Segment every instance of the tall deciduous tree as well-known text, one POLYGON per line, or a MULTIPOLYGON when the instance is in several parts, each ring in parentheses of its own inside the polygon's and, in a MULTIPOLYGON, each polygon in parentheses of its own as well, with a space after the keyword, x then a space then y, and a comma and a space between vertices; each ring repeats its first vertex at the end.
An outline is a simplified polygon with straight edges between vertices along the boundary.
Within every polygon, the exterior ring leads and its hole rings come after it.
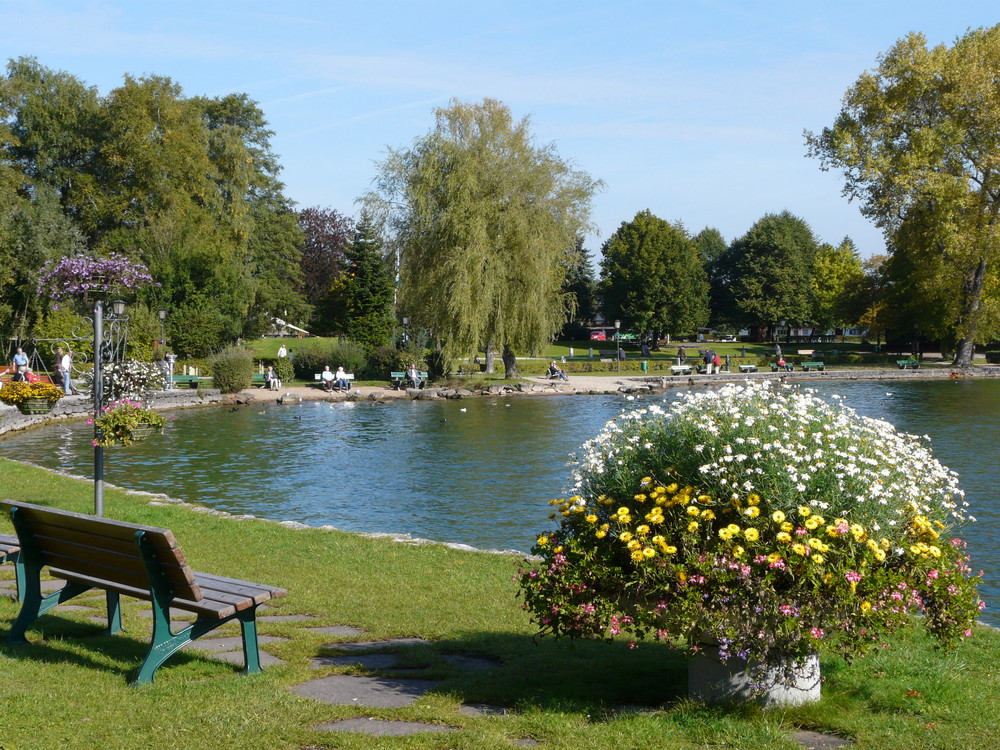
POLYGON ((877 69, 864 73, 845 95, 843 107, 834 124, 818 135, 806 134, 811 154, 820 158, 822 167, 843 169, 846 195, 860 200, 862 211, 885 231, 890 248, 906 247, 908 251, 940 266, 951 287, 945 295, 956 301, 953 324, 957 344, 954 365, 971 366, 974 342, 989 339, 1000 327, 1000 319, 982 304, 992 269, 1000 252, 1000 89, 1000 26, 968 32, 951 46, 928 47, 924 35, 911 34, 897 42, 879 61, 877 69))
POLYGON ((734 324, 742 326, 768 326, 772 328, 783 320, 796 324, 808 324, 813 321, 814 307, 812 276, 817 247, 812 231, 803 220, 785 211, 779 214, 766 214, 743 236, 734 241, 717 263, 720 284, 728 288, 731 302, 730 316, 734 324))
POLYGON ((815 305, 814 310, 814 321, 820 329, 848 326, 857 322, 852 296, 859 287, 864 276, 861 259, 853 242, 848 236, 839 245, 821 244, 817 250, 812 281, 815 305))
POLYGON ((331 317, 327 298, 344 272, 347 251, 354 231, 352 219, 331 208, 321 208, 317 206, 304 209, 298 213, 299 226, 304 236, 302 251, 302 290, 307 303, 314 306, 314 318, 311 324, 323 332, 334 331, 337 322, 331 317))
POLYGON ((667 333, 678 335, 692 334, 708 320, 708 281, 697 247, 682 226, 671 224, 646 210, 639 212, 631 221, 623 223, 602 247, 602 277, 600 289, 605 317, 622 319, 625 325, 644 332, 667 333))
POLYGON ((514 121, 508 108, 498 101, 486 99, 479 103, 452 102, 447 108, 436 109, 436 127, 406 150, 391 150, 380 164, 376 190, 368 204, 391 218, 399 248, 402 301, 413 323, 425 327, 442 340, 446 354, 470 354, 483 346, 501 348, 507 377, 517 377, 515 351, 529 350, 550 341, 567 318, 568 299, 561 289, 565 274, 559 258, 587 226, 592 195, 599 184, 558 156, 553 146, 538 146, 530 135, 528 119, 514 121))

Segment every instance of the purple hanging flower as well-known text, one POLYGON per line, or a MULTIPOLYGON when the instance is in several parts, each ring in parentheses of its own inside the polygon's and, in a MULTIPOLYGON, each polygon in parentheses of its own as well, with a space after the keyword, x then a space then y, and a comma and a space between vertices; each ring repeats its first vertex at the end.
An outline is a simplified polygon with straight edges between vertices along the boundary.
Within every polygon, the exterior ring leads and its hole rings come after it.
POLYGON ((71 296, 86 296, 90 294, 106 294, 113 291, 134 290, 149 285, 159 286, 153 279, 145 265, 117 253, 111 253, 107 258, 97 258, 83 255, 67 256, 46 264, 39 279, 38 292, 56 301, 71 296))

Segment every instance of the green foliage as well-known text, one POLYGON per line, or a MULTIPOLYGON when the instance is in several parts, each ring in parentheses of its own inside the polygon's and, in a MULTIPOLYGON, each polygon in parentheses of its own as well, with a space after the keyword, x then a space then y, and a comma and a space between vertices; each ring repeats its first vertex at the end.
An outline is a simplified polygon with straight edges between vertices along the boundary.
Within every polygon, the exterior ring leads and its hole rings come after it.
POLYGON ((705 272, 698 254, 698 249, 681 226, 672 225, 646 210, 640 212, 629 222, 624 222, 603 246, 601 292, 605 319, 621 319, 623 327, 659 334, 688 335, 708 322, 708 286, 705 272))
POLYGON ((814 317, 814 303, 812 282, 817 246, 811 230, 803 220, 783 210, 780 214, 767 214, 752 226, 746 234, 734 241, 725 254, 716 261, 713 275, 720 287, 729 291, 719 304, 727 306, 718 313, 735 326, 774 325, 784 320, 792 324, 810 324, 814 317))
MULTIPOLYGON (((449 107, 436 110, 436 127, 405 150, 392 150, 380 165, 376 192, 368 196, 368 205, 374 215, 388 218, 399 250, 402 307, 414 326, 425 328, 441 339, 447 355, 463 356, 485 344, 508 352, 531 349, 549 342, 568 317, 570 303, 562 289, 565 272, 558 259, 587 226, 591 197, 600 184, 560 159, 553 148, 534 145, 527 120, 514 121, 507 106, 490 98, 475 104, 453 101, 449 107)), ((512 355, 504 357, 509 376, 517 370, 512 355)))
POLYGON ((320 346, 312 347, 296 354, 292 362, 296 377, 312 382, 315 374, 323 371, 324 367, 329 366, 334 371, 339 367, 343 367, 346 372, 355 374, 363 372, 367 361, 363 347, 353 342, 347 341, 329 341, 320 346))
POLYGON ((210 363, 214 386, 224 393, 234 393, 249 387, 255 370, 252 358, 246 350, 233 347, 225 349, 212 357, 210 363))
POLYGON ((571 249, 567 251, 562 260, 565 270, 565 278, 563 282, 562 291, 569 299, 572 311, 571 317, 562 330, 559 338, 587 337, 587 327, 596 315, 596 301, 595 272, 588 252, 583 245, 583 238, 579 236, 571 249))
POLYGON ((314 308, 314 314, 310 324, 315 331, 324 334, 337 332, 343 305, 327 299, 335 282, 343 275, 346 260, 346 256, 353 232, 353 223, 351 219, 330 208, 311 207, 298 212, 298 223, 304 237, 301 261, 302 285, 305 301, 314 308))
POLYGON ((912 258, 903 265, 916 276, 897 277, 913 294, 924 312, 923 327, 950 327, 957 344, 955 364, 971 366, 974 341, 988 340, 1000 327, 1000 316, 992 299, 997 295, 994 266, 1000 251, 1000 224, 995 220, 1000 207, 1000 195, 994 187, 1000 161, 1000 90, 995 83, 1000 72, 1000 26, 967 31, 950 49, 944 45, 928 48, 925 36, 911 32, 880 57, 877 69, 864 73, 845 95, 842 108, 832 127, 807 136, 810 154, 819 158, 823 169, 836 168, 843 170, 846 195, 859 200, 863 212, 883 228, 894 252, 902 250, 912 258), (927 319, 926 312, 945 299, 950 301, 934 322, 927 319), (932 276, 922 272, 931 264, 939 271, 932 276))
POLYGON ((404 353, 391 346, 383 346, 371 351, 368 355, 364 373, 365 379, 387 379, 391 372, 405 371, 408 361, 404 353))
POLYGON ((816 254, 812 282, 815 303, 814 312, 814 320, 821 330, 852 325, 857 323, 858 318, 856 314, 858 305, 854 297, 863 287, 864 272, 859 254, 853 242, 846 236, 838 247, 827 244, 820 245, 816 254))
POLYGON ((126 446, 135 442, 141 429, 145 427, 161 430, 167 423, 166 418, 151 409, 144 407, 141 402, 127 399, 123 399, 114 402, 102 410, 101 416, 94 421, 98 436, 96 444, 105 447, 120 445, 126 446))
POLYGON ((346 255, 343 296, 345 309, 341 330, 346 337, 361 344, 369 350, 388 344, 395 328, 393 309, 395 290, 394 280, 382 248, 382 243, 371 217, 364 213, 357 225, 353 239, 346 255))
POLYGON ((216 350, 230 322, 224 314, 210 305, 207 301, 197 300, 175 311, 167 320, 168 336, 174 350, 179 356, 187 358, 206 358, 216 350))

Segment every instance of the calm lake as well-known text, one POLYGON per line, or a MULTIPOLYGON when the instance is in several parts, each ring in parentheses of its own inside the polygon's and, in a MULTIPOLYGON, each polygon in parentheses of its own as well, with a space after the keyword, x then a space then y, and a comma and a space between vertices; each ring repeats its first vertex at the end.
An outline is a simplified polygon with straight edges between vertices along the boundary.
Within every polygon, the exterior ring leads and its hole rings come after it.
MULTIPOLYGON (((568 396, 469 399, 461 401, 405 401, 391 404, 311 402, 295 406, 259 405, 182 410, 163 434, 130 447, 106 450, 106 481, 124 486, 156 492, 232 512, 358 531, 395 532, 483 548, 528 550, 539 532, 552 527, 547 501, 561 494, 567 482, 569 455, 623 409, 672 398, 668 395, 627 401, 623 396, 568 396)), ((1000 440, 1000 381, 910 382, 890 383, 843 382, 816 384, 819 395, 838 394, 861 414, 888 420, 904 431, 929 436, 937 460, 958 472, 977 521, 965 530, 975 569, 988 571, 981 592, 988 605, 982 619, 1000 626, 1000 503, 993 493, 1000 482, 995 450, 1000 440)), ((0 439, 0 455, 91 477, 92 471, 91 429, 83 421, 48 426, 0 439)))

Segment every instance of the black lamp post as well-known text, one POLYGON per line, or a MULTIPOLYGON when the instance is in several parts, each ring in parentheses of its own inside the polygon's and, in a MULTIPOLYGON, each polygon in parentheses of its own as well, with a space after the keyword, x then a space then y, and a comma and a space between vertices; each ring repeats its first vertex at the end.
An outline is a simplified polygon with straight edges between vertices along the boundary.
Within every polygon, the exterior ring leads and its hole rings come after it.
POLYGON ((617 362, 617 371, 620 375, 621 352, 620 337, 620 329, 621 321, 617 318, 614 322, 614 324, 616 331, 615 337, 616 345, 615 357, 617 362))
POLYGON ((93 323, 94 331, 93 402, 95 424, 94 467, 94 515, 103 517, 104 463, 104 448, 96 442, 101 437, 96 421, 101 415, 104 401, 104 388, 103 365, 115 361, 120 345, 118 334, 121 326, 127 319, 124 315, 126 306, 124 301, 116 300, 111 303, 112 313, 105 322, 103 301, 99 299, 95 302, 93 323), (104 322, 109 324, 111 336, 109 340, 105 341, 104 322))
POLYGON ((160 321, 161 328, 161 332, 160 345, 165 348, 165 321, 167 314, 167 310, 162 307, 157 310, 157 315, 160 321))

